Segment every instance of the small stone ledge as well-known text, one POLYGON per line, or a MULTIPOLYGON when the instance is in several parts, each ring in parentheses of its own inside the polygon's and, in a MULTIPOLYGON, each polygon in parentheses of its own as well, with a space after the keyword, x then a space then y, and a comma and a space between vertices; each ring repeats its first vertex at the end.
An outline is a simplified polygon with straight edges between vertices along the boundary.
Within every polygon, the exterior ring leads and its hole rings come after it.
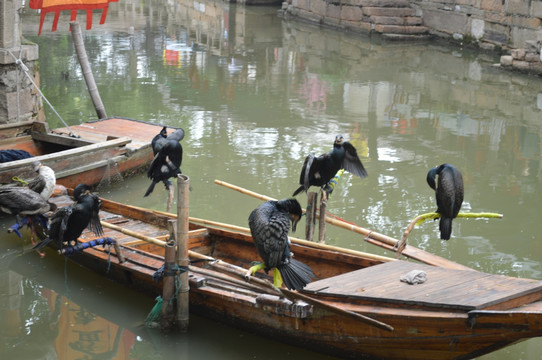
POLYGON ((23 45, 19 47, 10 48, 4 49, 0 49, 0 64, 3 65, 14 64, 16 61, 11 54, 13 54, 18 60, 19 56, 23 61, 23 62, 28 61, 34 61, 38 60, 39 56, 38 44, 26 44, 28 45, 23 45), (20 56, 20 52, 22 49, 22 56, 20 56))
POLYGON ((542 75, 542 57, 541 53, 542 43, 541 41, 526 41, 526 48, 516 49, 511 49, 510 54, 501 56, 500 61, 500 66, 507 69, 517 70, 521 72, 532 73, 538 75, 542 75))

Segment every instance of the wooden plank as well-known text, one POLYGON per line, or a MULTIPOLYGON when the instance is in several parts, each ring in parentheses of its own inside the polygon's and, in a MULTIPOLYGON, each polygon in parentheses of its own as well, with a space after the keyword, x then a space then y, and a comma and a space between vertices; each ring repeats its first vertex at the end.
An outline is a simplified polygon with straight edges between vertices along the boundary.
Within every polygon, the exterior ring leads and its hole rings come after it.
POLYGON ((55 153, 27 159, 19 160, 7 163, 0 164, 0 171, 4 171, 16 169, 25 166, 30 166, 35 161, 40 161, 43 163, 50 161, 57 161, 75 156, 81 155, 87 153, 93 153, 100 150, 108 149, 123 146, 131 142, 131 139, 127 137, 123 137, 118 139, 96 144, 84 146, 55 153))
POLYGON ((27 121, 23 122, 20 122, 0 125, 0 139, 7 139, 15 137, 20 136, 25 133, 29 133, 34 121, 27 121))
POLYGON ((34 140, 44 142, 56 144, 65 146, 70 147, 77 147, 95 144, 96 142, 79 138, 69 137, 67 136, 48 133, 34 132, 34 131, 30 133, 34 140))
POLYGON ((318 281, 309 284, 304 290, 310 293, 342 297, 349 297, 372 301, 384 302, 469 310, 480 309, 497 304, 504 303, 510 300, 536 292, 542 292, 542 282, 499 275, 491 275, 472 270, 460 270, 448 269, 401 261, 389 262, 318 281), (427 282, 417 285, 410 285, 399 281, 400 276, 405 274, 414 269, 422 270, 427 273, 427 282))

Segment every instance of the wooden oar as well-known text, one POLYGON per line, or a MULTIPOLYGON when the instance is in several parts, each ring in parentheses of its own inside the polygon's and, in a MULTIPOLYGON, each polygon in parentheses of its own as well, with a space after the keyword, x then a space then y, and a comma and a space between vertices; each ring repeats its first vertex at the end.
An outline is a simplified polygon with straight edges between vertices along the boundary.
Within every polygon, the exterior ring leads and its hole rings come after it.
MULTIPOLYGON (((237 276, 249 281, 273 290, 277 295, 281 295, 287 298, 288 296, 302 300, 308 303, 325 309, 329 311, 355 319, 379 328, 389 331, 393 331, 393 327, 377 320, 371 318, 321 301, 303 294, 284 289, 279 289, 269 282, 265 280, 252 276, 248 280, 245 276, 247 269, 237 266, 190 250, 188 251, 190 258, 208 261, 211 266, 217 269, 237 276)), ((155 238, 143 235, 107 222, 101 222, 103 226, 150 243, 165 247, 166 242, 155 238)))
MULTIPOLYGON (((398 243, 398 240, 369 229, 338 219, 326 216, 325 221, 330 224, 339 227, 365 236, 365 240, 373 244, 382 246, 388 250, 394 250, 393 246, 398 243)), ((470 268, 430 253, 424 251, 413 246, 407 245, 402 252, 404 256, 432 265, 455 269, 461 269, 465 270, 470 268)), ((265 201, 274 200, 273 198, 266 196, 220 180, 213 181, 217 184, 242 193, 265 201)))

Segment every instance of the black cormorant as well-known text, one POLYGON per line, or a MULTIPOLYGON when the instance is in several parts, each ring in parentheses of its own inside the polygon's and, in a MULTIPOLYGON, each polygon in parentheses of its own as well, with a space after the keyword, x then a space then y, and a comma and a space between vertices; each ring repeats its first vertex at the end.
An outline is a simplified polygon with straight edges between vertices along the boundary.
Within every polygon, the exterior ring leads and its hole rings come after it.
POLYGON ((292 229, 295 233, 297 223, 302 215, 301 207, 296 199, 285 199, 278 201, 268 201, 262 204, 252 211, 249 217, 249 225, 253 239, 259 254, 263 261, 263 264, 252 266, 246 276, 250 276, 263 267, 267 271, 273 269, 273 277, 275 286, 280 287, 282 284, 282 279, 288 289, 301 290, 309 283, 314 276, 312 269, 305 264, 292 258, 293 254, 290 251, 288 234, 291 220, 292 224, 292 229))
POLYGON ((452 228, 452 219, 456 217, 460 210, 463 201, 464 191, 462 175, 458 169, 451 165, 446 163, 429 170, 427 174, 427 182, 430 187, 435 190, 437 208, 436 212, 440 214, 440 219, 439 226, 441 239, 446 240, 450 239, 452 228), (438 174, 438 185, 436 187, 435 178, 438 174))
POLYGON ((294 196, 303 191, 308 191, 310 186, 325 186, 336 174, 340 169, 344 169, 349 172, 362 178, 368 175, 361 161, 358 156, 355 147, 349 142, 344 140, 343 135, 337 135, 332 150, 317 157, 313 153, 306 157, 302 169, 299 182, 301 186, 292 194, 294 196))
POLYGON ((55 241, 60 249, 65 242, 69 245, 77 242, 78 238, 87 227, 98 236, 103 236, 103 231, 99 217, 99 211, 101 207, 101 201, 97 195, 92 193, 89 186, 85 184, 80 184, 75 187, 73 195, 75 202, 56 211, 51 218, 49 236, 44 240, 34 247, 37 249, 42 248, 50 242, 55 241))
POLYGON ((168 179, 176 176, 182 172, 180 168, 182 161, 183 149, 180 142, 184 137, 184 130, 180 129, 177 130, 168 136, 167 133, 167 127, 163 127, 159 134, 154 137, 151 144, 155 156, 147 172, 147 176, 151 179, 152 183, 147 190, 144 196, 148 196, 153 191, 156 184, 161 181, 163 182, 168 191, 171 183, 168 179))

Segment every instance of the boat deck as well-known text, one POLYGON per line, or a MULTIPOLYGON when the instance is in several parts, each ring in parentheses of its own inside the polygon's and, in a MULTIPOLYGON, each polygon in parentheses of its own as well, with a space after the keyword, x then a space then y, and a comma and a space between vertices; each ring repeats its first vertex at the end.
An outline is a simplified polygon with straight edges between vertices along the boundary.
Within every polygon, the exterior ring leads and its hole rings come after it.
MULTIPOLYGON (((131 138, 131 142, 126 145, 129 148, 139 148, 150 143, 152 139, 161 129, 160 125, 156 125, 144 122, 137 122, 137 126, 133 126, 136 120, 119 118, 110 118, 106 119, 70 126, 71 131, 85 140, 96 142, 102 142, 112 138, 123 137, 131 138)), ((54 134, 69 134, 68 128, 59 128, 54 130, 54 134)), ((170 128, 168 132, 172 132, 170 128)))
POLYGON ((424 306, 462 310, 484 309, 490 307, 496 307, 500 309, 511 308, 517 304, 513 300, 542 291, 542 281, 487 274, 473 270, 457 270, 447 269, 405 261, 393 261, 310 283, 303 291, 309 293, 327 296, 356 298, 362 300, 424 306), (413 270, 422 270, 427 273, 427 281, 421 284, 411 285, 400 281, 400 277, 413 270))

